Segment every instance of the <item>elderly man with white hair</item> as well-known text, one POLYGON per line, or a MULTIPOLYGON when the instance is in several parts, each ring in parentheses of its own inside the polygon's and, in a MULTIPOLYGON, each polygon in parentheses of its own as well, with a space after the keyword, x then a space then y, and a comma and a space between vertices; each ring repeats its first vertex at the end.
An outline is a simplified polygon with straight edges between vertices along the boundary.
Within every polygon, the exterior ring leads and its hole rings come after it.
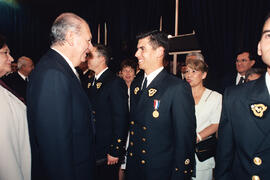
POLYGON ((18 71, 10 74, 7 76, 3 77, 3 81, 12 89, 21 97, 22 97, 24 101, 26 100, 26 96, 27 80, 29 75, 34 68, 34 65, 32 59, 28 58, 30 57, 23 56, 19 58, 17 63, 18 71))

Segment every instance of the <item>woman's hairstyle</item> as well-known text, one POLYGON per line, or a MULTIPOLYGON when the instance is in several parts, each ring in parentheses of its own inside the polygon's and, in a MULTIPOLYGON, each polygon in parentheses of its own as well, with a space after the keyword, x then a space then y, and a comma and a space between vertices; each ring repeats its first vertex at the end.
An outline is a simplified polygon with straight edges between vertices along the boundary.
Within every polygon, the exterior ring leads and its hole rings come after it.
POLYGON ((135 74, 137 69, 137 64, 135 60, 130 59, 126 59, 122 61, 121 66, 121 70, 122 70, 126 67, 130 67, 134 70, 135 74))
POLYGON ((206 72, 207 74, 208 70, 208 65, 203 61, 199 59, 187 59, 186 62, 186 66, 191 68, 192 69, 193 69, 197 71, 206 72))

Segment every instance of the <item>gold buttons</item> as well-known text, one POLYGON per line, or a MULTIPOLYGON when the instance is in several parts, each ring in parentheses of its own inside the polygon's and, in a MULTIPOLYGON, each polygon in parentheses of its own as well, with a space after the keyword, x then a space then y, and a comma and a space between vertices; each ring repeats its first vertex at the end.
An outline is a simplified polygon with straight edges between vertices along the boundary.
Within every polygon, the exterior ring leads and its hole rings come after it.
POLYGON ((131 131, 130 134, 133 135, 134 135, 134 131, 131 131))
POLYGON ((260 180, 260 177, 256 175, 253 175, 252 178, 252 180, 260 180))
POLYGON ((176 168, 175 167, 175 171, 178 171, 180 169, 176 168))
POLYGON ((145 154, 147 152, 144 150, 142 150, 142 153, 145 154))
POLYGON ((131 121, 130 124, 133 125, 134 125, 134 121, 131 121))
POLYGON ((121 139, 118 139, 117 142, 120 143, 121 141, 121 139))
POLYGON ((145 160, 141 160, 141 164, 145 164, 146 163, 145 160))
POLYGON ((130 144, 132 146, 135 144, 131 141, 130 144))
POLYGON ((185 169, 184 173, 186 174, 187 172, 185 169))
POLYGON ((142 138, 142 141, 145 142, 146 140, 146 138, 142 138))
POLYGON ((130 156, 133 156, 133 153, 129 153, 130 156))
POLYGON ((143 130, 147 130, 147 129, 144 125, 142 128, 143 130))
POLYGON ((190 164, 190 160, 188 159, 186 159, 184 163, 186 164, 184 165, 189 165, 190 164))
POLYGON ((258 165, 258 166, 262 164, 262 162, 261 158, 257 157, 256 156, 253 160, 254 164, 258 165))
POLYGON ((116 149, 119 149, 118 145, 117 147, 116 145, 116 149))

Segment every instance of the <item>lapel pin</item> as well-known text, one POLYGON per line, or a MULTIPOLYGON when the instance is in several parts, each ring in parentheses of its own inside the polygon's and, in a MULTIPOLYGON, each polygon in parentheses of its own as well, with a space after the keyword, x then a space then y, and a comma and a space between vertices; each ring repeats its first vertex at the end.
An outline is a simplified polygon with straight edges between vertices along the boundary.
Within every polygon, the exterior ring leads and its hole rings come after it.
POLYGON ((268 109, 266 108, 268 107, 263 104, 252 104, 251 107, 251 109, 254 115, 257 117, 261 118, 264 114, 264 112, 268 109))
POLYGON ((91 83, 88 83, 87 88, 90 88, 91 87, 91 83))
POLYGON ((96 83, 97 90, 98 89, 101 87, 102 83, 100 82, 96 83))
POLYGON ((134 94, 136 95, 140 89, 141 88, 137 87, 134 89, 134 94))
POLYGON ((150 97, 152 97, 157 91, 158 90, 152 88, 148 90, 149 96, 150 97))

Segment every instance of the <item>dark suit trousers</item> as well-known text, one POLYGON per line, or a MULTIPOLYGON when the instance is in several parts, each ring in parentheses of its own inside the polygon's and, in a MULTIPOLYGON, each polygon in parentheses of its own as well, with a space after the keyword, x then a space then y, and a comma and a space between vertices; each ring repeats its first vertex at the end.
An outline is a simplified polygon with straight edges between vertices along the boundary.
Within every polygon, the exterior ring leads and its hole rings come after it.
POLYGON ((119 174, 118 176, 120 166, 119 164, 113 165, 109 165, 106 164, 102 165, 96 166, 95 175, 95 180, 119 180, 119 174))

